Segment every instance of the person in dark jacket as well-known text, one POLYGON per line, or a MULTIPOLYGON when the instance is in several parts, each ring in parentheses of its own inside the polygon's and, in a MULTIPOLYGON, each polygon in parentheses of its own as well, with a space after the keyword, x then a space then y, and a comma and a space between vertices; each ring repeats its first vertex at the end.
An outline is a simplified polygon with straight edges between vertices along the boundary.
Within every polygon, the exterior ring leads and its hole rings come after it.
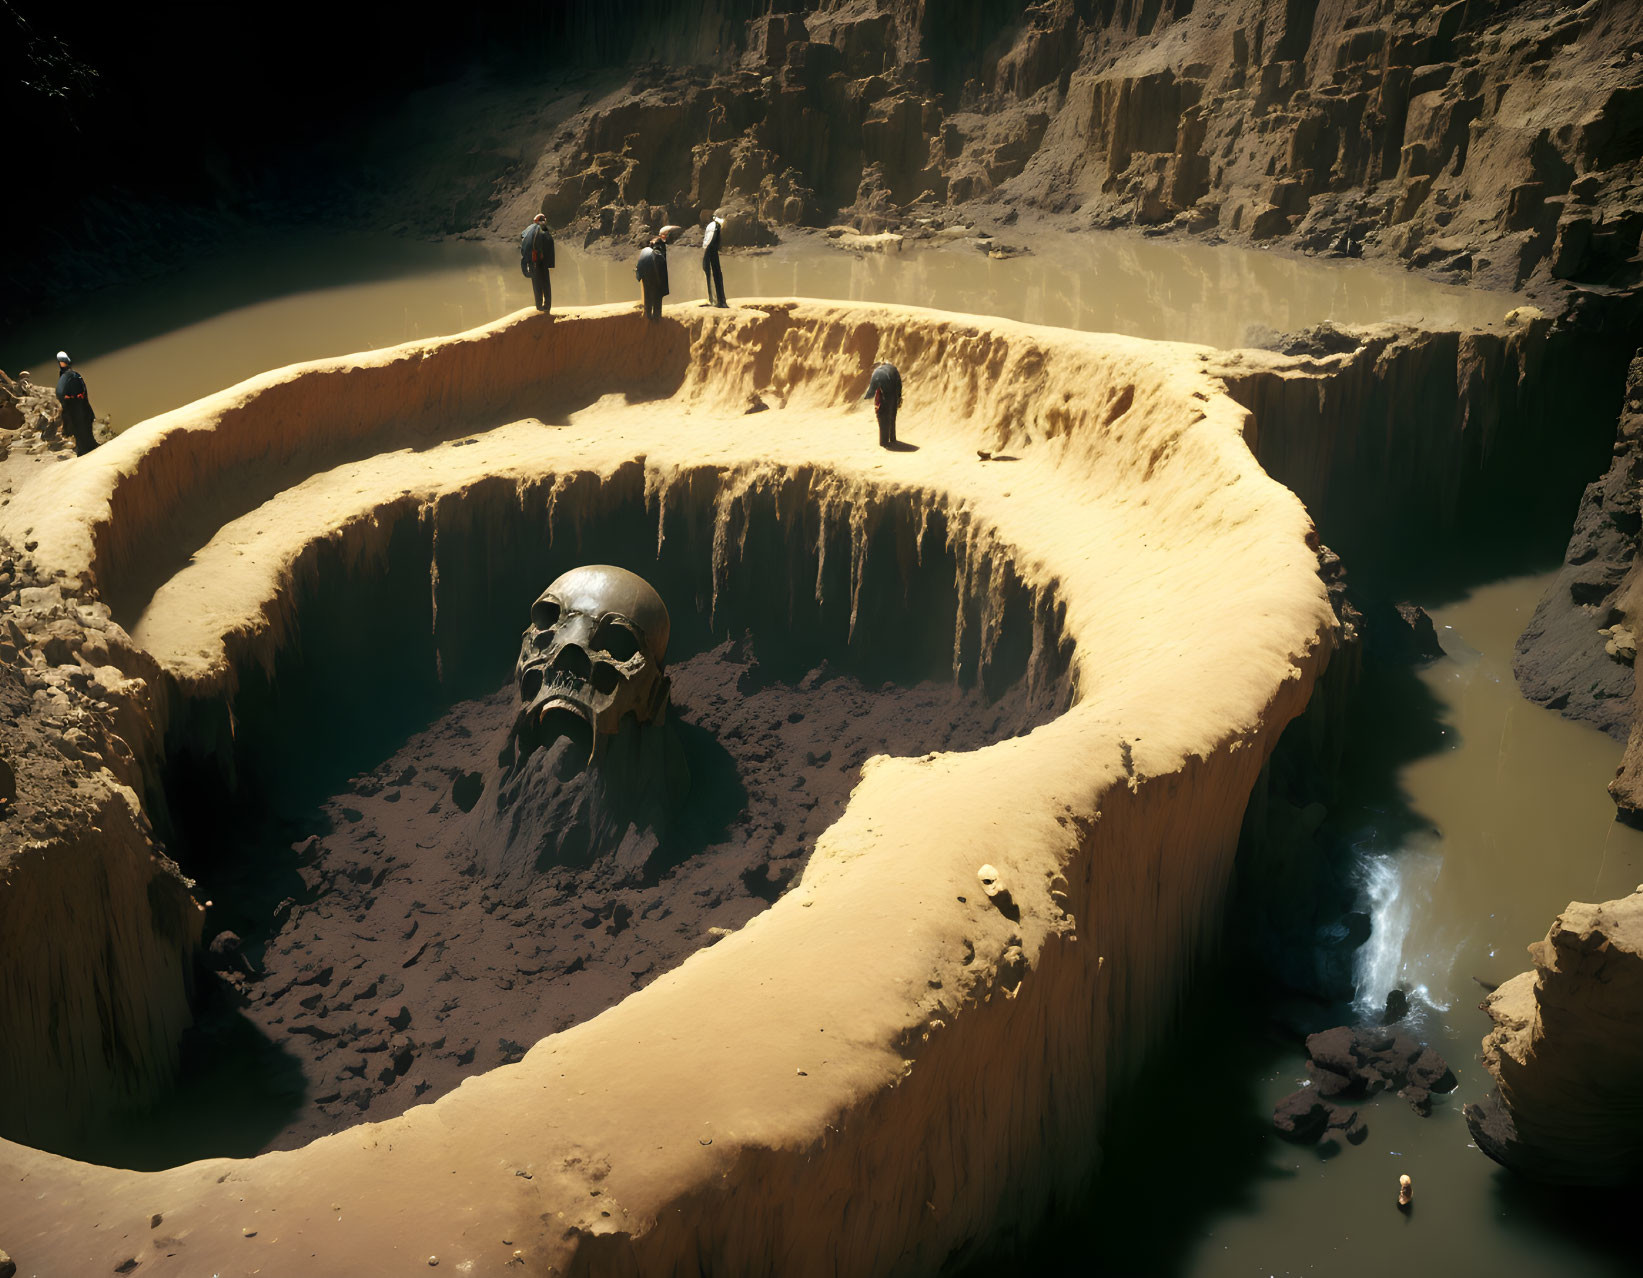
POLYGON ((899 372, 893 364, 879 363, 873 370, 864 398, 873 398, 879 429, 879 440, 881 447, 892 448, 898 443, 895 428, 897 415, 902 399, 902 386, 899 372))
POLYGON ((56 397, 62 406, 64 425, 74 440, 77 456, 83 456, 98 446, 93 429, 94 413, 89 401, 86 384, 81 374, 72 367, 72 361, 66 352, 60 350, 57 355, 60 373, 56 388, 56 397))
POLYGON ((702 263, 707 286, 707 304, 723 308, 727 306, 719 254, 723 230, 721 218, 716 213, 708 222, 704 230, 702 263))
POLYGON ((538 213, 523 234, 521 244, 521 260, 522 272, 531 279, 537 310, 547 312, 551 307, 551 282, 549 273, 554 266, 554 241, 546 225, 545 215, 538 213))
POLYGON ((660 320, 666 279, 665 250, 658 250, 655 240, 651 240, 640 250, 635 274, 642 286, 644 315, 648 320, 660 320))

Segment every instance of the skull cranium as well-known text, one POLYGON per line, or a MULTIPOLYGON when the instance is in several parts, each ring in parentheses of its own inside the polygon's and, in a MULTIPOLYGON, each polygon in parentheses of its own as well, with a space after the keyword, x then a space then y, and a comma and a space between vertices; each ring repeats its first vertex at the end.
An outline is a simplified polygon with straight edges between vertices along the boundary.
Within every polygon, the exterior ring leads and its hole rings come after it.
POLYGON ((630 713, 639 725, 663 719, 668 704, 669 682, 663 670, 671 621, 659 594, 639 576, 612 565, 592 565, 575 569, 558 577, 534 603, 516 668, 521 704, 518 732, 523 741, 535 744, 563 735, 589 733, 589 755, 594 756, 630 713))

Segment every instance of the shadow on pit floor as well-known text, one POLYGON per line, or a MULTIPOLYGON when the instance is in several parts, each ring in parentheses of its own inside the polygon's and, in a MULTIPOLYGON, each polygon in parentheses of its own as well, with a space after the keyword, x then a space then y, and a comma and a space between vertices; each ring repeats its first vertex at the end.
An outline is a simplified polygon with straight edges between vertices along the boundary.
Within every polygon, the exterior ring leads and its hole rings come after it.
POLYGON ((220 1007, 202 1017, 183 1039, 181 1075, 153 1107, 111 1120, 80 1147, 66 1152, 83 1160, 139 1171, 163 1170, 206 1158, 254 1156, 268 1146, 300 1111, 308 1091, 300 1063, 234 1008, 220 1007))

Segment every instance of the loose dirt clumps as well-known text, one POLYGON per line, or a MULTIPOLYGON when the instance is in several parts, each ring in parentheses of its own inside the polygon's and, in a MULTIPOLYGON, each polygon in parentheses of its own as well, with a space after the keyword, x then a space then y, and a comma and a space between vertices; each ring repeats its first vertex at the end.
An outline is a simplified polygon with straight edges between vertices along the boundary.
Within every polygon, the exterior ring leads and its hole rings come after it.
MULTIPOLYGON (((271 1045, 300 1062, 307 1093, 270 1147, 289 1148, 365 1119, 380 1120, 449 1091, 464 1077, 518 1060, 531 1044, 601 1012, 762 911, 795 881, 821 832, 838 819, 869 755, 975 748, 1024 730, 1041 717, 1019 692, 1001 702, 939 684, 871 689, 824 664, 791 686, 763 672, 746 637, 674 664, 671 724, 680 735, 691 776, 690 794, 661 841, 636 831, 644 861, 622 856, 615 843, 584 860, 497 878, 480 868, 498 860, 506 832, 491 815, 499 774, 494 763, 519 706, 512 683, 487 699, 460 703, 308 818, 316 832, 287 849, 247 845, 212 893, 225 904, 213 913, 212 964, 238 996, 227 1016, 244 1016, 271 1045), (258 900, 271 903, 271 923, 249 913, 258 900), (282 895, 299 878, 297 899, 282 895)), ((204 1031, 225 1045, 245 1041, 219 1023, 204 1031)))

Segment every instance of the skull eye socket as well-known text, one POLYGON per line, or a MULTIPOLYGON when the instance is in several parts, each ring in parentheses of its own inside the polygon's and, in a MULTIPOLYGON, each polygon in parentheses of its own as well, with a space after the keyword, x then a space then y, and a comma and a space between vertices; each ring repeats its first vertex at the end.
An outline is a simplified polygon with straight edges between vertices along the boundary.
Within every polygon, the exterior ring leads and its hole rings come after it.
POLYGON ((543 680, 542 671, 538 666, 525 671, 520 682, 521 699, 527 703, 534 700, 541 687, 543 680))
POLYGON ((561 610, 557 602, 551 599, 540 599, 533 604, 531 611, 531 620, 533 625, 539 629, 546 630, 554 626, 559 619, 561 610))
POLYGON ((638 638, 628 627, 612 619, 607 619, 601 624, 597 638, 597 646, 601 652, 617 663, 625 663, 633 658, 639 651, 638 638))
POLYGON ((591 671, 590 681, 597 692, 602 695, 608 695, 614 692, 620 683, 620 674, 613 665, 603 662, 596 663, 591 671))

